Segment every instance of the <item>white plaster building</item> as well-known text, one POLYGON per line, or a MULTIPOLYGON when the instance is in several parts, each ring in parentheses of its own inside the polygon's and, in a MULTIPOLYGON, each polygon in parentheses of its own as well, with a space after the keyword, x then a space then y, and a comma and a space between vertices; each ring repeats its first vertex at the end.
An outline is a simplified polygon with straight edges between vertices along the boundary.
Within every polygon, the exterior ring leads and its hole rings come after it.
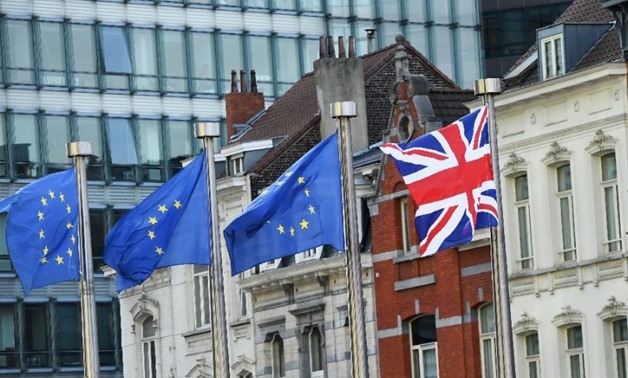
POLYGON ((626 377, 628 360, 628 254, 626 250, 626 220, 628 216, 628 86, 627 65, 622 56, 618 36, 627 25, 613 24, 611 12, 601 6, 600 1, 575 1, 552 26, 537 30, 537 42, 506 75, 507 90, 496 98, 496 110, 506 237, 517 377, 626 377))

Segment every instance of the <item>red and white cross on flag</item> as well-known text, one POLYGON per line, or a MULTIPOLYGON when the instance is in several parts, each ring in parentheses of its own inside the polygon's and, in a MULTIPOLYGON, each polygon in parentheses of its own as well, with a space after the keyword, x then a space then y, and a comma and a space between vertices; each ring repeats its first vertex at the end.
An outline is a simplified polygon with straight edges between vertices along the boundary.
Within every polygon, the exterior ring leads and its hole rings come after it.
POLYGON ((392 157, 410 193, 418 207, 415 216, 415 223, 420 242, 420 256, 431 255, 438 251, 470 242, 477 228, 496 226, 498 222, 498 216, 495 185, 492 174, 488 124, 488 107, 482 107, 450 125, 406 143, 387 143, 380 147, 383 152, 392 157))

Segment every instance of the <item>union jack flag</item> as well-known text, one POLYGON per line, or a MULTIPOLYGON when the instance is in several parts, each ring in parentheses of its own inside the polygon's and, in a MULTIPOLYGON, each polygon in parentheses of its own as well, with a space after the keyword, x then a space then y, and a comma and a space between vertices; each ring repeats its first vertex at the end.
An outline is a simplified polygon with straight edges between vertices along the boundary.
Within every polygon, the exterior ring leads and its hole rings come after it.
POLYGON ((450 125, 406 143, 387 143, 380 147, 384 153, 392 157, 410 193, 418 207, 415 216, 415 223, 420 242, 420 256, 431 255, 438 251, 470 242, 477 228, 483 228, 498 225, 498 216, 495 185, 491 165, 488 119, 488 108, 482 107, 450 125))

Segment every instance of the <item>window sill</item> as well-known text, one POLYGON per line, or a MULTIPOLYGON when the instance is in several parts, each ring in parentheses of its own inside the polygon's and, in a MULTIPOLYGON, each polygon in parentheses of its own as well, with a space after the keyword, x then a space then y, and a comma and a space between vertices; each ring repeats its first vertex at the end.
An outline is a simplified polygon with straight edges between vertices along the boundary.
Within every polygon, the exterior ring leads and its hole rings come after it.
POLYGON ((0 278, 8 278, 13 279, 17 277, 15 273, 11 273, 7 272, 8 273, 0 273, 0 278))
POLYGON ((243 318, 245 319, 240 319, 232 322, 228 325, 231 327, 236 327, 245 325, 249 325, 251 321, 250 322, 250 318, 243 318))
POLYGON ((211 333, 211 327, 205 327, 207 328, 198 329, 184 333, 181 335, 185 338, 191 337, 199 335, 211 333))
POLYGON ((420 258, 420 256, 418 252, 412 251, 393 258, 393 263, 396 264, 415 260, 420 258))

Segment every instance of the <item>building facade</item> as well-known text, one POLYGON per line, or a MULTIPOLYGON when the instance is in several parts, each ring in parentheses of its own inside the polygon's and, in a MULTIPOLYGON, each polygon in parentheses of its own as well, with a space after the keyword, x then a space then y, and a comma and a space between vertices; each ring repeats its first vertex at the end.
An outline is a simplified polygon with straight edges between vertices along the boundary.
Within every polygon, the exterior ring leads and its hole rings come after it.
POLYGON ((625 198, 628 124, 627 65, 622 55, 619 35, 627 27, 598 1, 576 0, 554 24, 537 32, 537 41, 507 75, 508 89, 496 99, 496 107, 505 219, 505 226, 517 377, 583 377, 587 376, 626 377, 628 362, 627 283, 628 265, 625 222, 628 210, 625 198))

